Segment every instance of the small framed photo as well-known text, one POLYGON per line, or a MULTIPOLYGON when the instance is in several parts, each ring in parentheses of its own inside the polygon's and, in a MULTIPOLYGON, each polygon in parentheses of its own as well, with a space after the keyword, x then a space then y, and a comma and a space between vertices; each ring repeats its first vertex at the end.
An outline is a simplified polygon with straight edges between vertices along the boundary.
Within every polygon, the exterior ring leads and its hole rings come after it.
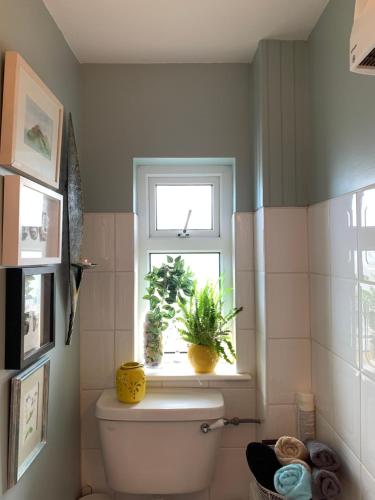
POLYGON ((6 305, 5 362, 5 369, 22 369, 30 365, 55 346, 55 268, 51 266, 38 268, 10 268, 6 270, 6 305))
POLYGON ((47 436, 50 360, 42 359, 35 364, 11 379, 10 425, 9 434, 8 467, 8 488, 13 487, 32 463, 46 444, 47 436))
POLYGON ((63 197, 56 192, 18 175, 6 175, 4 179, 3 233, 3 245, 2 264, 8 266, 43 265, 61 263, 62 224, 63 210, 63 197))
POLYGON ((22 57, 17 52, 7 51, 5 57, 5 66, 1 134, 0 164, 36 179, 54 188, 59 188, 60 163, 63 117, 63 106, 22 57))

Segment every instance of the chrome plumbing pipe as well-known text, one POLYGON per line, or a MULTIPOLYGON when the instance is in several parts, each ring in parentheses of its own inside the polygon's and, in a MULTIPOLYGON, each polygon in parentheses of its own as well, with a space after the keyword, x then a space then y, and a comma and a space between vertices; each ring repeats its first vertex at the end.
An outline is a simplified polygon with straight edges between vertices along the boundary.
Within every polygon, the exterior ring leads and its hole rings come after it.
POLYGON ((224 418, 219 419, 211 424, 206 423, 202 423, 200 428, 203 433, 207 433, 216 429, 219 429, 231 425, 237 426, 241 424, 260 424, 262 420, 251 418, 241 418, 235 417, 230 419, 224 418))

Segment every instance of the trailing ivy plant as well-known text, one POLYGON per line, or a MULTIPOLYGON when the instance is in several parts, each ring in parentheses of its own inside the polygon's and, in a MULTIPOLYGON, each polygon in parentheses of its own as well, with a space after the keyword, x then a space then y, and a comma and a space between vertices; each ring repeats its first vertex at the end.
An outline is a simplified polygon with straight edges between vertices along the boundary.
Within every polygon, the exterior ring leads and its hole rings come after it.
POLYGON ((149 302, 149 310, 146 317, 145 334, 145 351, 146 363, 149 365, 157 365, 161 362, 162 352, 161 342, 163 333, 168 327, 171 321, 176 316, 177 304, 185 304, 188 298, 192 295, 194 287, 194 282, 193 275, 190 269, 186 268, 184 260, 179 256, 174 259, 170 256, 167 256, 167 262, 158 267, 154 266, 150 272, 146 274, 145 279, 148 283, 146 294, 142 297, 149 302))
POLYGON ((215 285, 211 283, 207 283, 203 289, 199 290, 195 288, 188 302, 179 301, 181 314, 178 318, 178 322, 182 325, 179 329, 180 336, 188 343, 206 346, 211 348, 221 357, 230 364, 234 362, 236 355, 231 341, 230 330, 228 327, 229 322, 244 308, 232 308, 228 313, 224 314, 224 292, 221 283, 215 285))

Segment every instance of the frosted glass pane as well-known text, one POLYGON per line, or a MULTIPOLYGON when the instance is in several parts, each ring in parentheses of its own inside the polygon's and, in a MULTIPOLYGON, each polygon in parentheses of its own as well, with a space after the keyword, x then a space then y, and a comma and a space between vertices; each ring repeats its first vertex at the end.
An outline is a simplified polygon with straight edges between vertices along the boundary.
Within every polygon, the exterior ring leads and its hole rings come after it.
POLYGON ((177 254, 170 253, 166 254, 150 254, 150 260, 151 266, 160 266, 167 261, 167 254, 175 258, 180 254, 185 263, 185 267, 189 267, 194 274, 196 280, 199 288, 203 287, 209 281, 216 282, 220 276, 220 253, 189 253, 177 254))
POLYGON ((212 199, 213 185, 156 185, 156 230, 181 230, 184 228, 189 210, 192 211, 187 229, 194 230, 213 230, 212 217, 212 199))

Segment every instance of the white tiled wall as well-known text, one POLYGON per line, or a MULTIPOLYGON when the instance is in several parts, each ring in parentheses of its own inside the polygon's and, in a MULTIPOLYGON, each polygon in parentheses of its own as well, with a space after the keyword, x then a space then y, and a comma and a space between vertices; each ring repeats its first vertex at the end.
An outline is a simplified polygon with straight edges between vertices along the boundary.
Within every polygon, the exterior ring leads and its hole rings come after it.
POLYGON ((308 223, 309 233, 312 352, 312 377, 318 412, 318 436, 337 448, 344 462, 344 499, 375 499, 375 435, 374 426, 375 404, 375 256, 375 189, 367 189, 309 207, 308 223))
MULTIPOLYGON (((313 390, 316 395, 318 436, 337 449, 343 460, 344 500, 375 500, 375 434, 373 422, 375 413, 375 189, 369 189, 315 205, 309 208, 267 208, 256 211, 254 221, 251 213, 240 213, 235 216, 236 238, 236 303, 246 308, 237 321, 237 341, 238 365, 241 371, 257 372, 258 382, 209 382, 198 385, 203 390, 209 387, 219 388, 224 395, 228 415, 249 416, 257 413, 265 419, 257 437, 269 438, 296 433, 294 398, 296 392, 313 390), (255 236, 255 250, 253 259, 253 232, 255 236)), ((113 386, 115 368, 133 353, 134 219, 133 214, 86 214, 85 256, 98 263, 98 268, 86 274, 81 301, 81 344, 82 483, 91 484, 96 491, 108 491, 102 464, 94 410, 95 403, 102 389, 113 386)), ((243 447, 255 437, 255 426, 243 426, 236 429, 226 429, 218 459, 215 478, 210 491, 178 498, 182 500, 248 500, 248 472, 243 447)), ((186 386, 194 383, 173 381, 153 385, 186 386)), ((116 500, 132 500, 133 496, 117 495, 116 500)))
POLYGON ((255 215, 256 310, 257 320, 256 332, 257 340, 258 400, 258 411, 264 418, 264 423, 260 429, 259 437, 263 439, 272 439, 284 434, 296 434, 296 420, 294 403, 296 392, 307 392, 311 390, 311 361, 309 301, 308 251, 307 246, 307 209, 303 208, 287 207, 289 208, 264 208, 257 211, 255 215))
MULTIPOLYGON (((143 500, 143 497, 128 495, 114 495, 107 486, 102 462, 96 419, 94 414, 95 404, 103 388, 113 387, 115 370, 122 362, 133 358, 134 290, 134 214, 89 213, 85 215, 85 229, 84 256, 99 265, 85 275, 81 298, 81 413, 82 485, 90 484, 97 492, 107 492, 117 500, 143 500)), ((244 306, 244 311, 238 316, 236 340, 238 370, 255 374, 255 335, 253 237, 253 213, 237 213, 234 218, 236 238, 235 252, 236 304, 244 306)), ((237 428, 225 429, 211 490, 194 495, 178 496, 179 500, 249 500, 249 473, 245 455, 245 446, 256 437, 255 425, 244 425, 237 428)), ((255 379, 249 382, 212 381, 199 384, 195 382, 165 382, 149 383, 155 386, 178 387, 195 386, 204 390, 209 387, 215 387, 223 393, 227 416, 256 417, 256 394, 255 379)), ((171 500, 178 500, 172 497, 167 497, 171 500)))

